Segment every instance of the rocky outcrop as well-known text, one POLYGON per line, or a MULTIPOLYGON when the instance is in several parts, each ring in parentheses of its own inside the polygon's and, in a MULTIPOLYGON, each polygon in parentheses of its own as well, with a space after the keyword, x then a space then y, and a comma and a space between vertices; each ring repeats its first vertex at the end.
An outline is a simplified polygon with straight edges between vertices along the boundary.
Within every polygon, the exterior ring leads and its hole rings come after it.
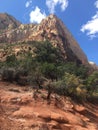
POLYGON ((76 63, 81 63, 87 65, 88 63, 87 57, 86 56, 76 41, 68 30, 64 25, 63 22, 54 15, 49 15, 47 18, 43 19, 41 23, 37 25, 38 24, 31 24, 25 25, 21 24, 21 25, 14 29, 14 28, 7 31, 8 32, 3 32, 0 36, 0 43, 4 43, 5 42, 9 43, 25 41, 43 41, 48 40, 55 46, 59 47, 62 53, 64 60, 78 62, 76 63))
POLYGON ((64 58, 70 61, 74 61, 79 62, 84 64, 88 64, 87 58, 85 54, 83 52, 79 45, 75 40, 71 34, 68 30, 64 25, 63 22, 54 15, 51 15, 46 18, 47 19, 42 20, 42 21, 39 25, 35 26, 35 31, 34 29, 33 33, 28 37, 33 40, 38 39, 39 41, 41 40, 45 40, 47 39, 51 41, 54 46, 58 46, 61 50, 62 54, 63 54, 64 58))
POLYGON ((5 30, 16 28, 20 25, 20 22, 15 19, 15 18, 11 16, 6 13, 1 13, 0 16, 0 30, 2 30, 7 29, 5 30))

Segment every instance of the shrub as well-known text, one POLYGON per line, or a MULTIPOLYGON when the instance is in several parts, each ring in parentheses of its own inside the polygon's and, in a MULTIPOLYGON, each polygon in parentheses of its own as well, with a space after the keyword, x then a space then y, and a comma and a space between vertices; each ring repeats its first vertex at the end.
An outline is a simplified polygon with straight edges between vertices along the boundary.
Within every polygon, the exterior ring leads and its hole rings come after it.
POLYGON ((95 92, 96 94, 98 90, 98 72, 94 72, 87 78, 86 82, 88 94, 91 95, 95 92))
POLYGON ((6 65, 7 66, 12 67, 16 67, 18 63, 16 56, 13 54, 11 55, 6 57, 6 63, 5 61, 6 65))
POLYGON ((15 71, 14 77, 14 81, 15 81, 20 85, 27 85, 28 83, 28 72, 26 70, 22 69, 19 69, 15 71))
POLYGON ((13 82, 14 78, 14 74, 15 70, 11 68, 7 68, 9 69, 4 69, 2 72, 2 74, 1 79, 6 81, 13 82))

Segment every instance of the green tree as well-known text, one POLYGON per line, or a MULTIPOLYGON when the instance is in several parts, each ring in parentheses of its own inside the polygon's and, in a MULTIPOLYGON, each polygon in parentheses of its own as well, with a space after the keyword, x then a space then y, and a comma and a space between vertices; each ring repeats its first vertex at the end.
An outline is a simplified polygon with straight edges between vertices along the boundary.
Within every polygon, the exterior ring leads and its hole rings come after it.
POLYGON ((77 88, 82 85, 82 83, 81 79, 73 74, 67 73, 66 72, 63 78, 63 82, 65 82, 66 89, 69 94, 72 95, 77 95, 77 88))
POLYGON ((35 61, 39 63, 41 67, 41 72, 44 76, 45 77, 52 80, 57 80, 59 74, 58 70, 59 72, 59 70, 58 66, 63 62, 62 57, 60 50, 52 45, 49 41, 45 41, 45 42, 35 44, 35 52, 34 50, 35 54, 35 58, 34 56, 35 61))
POLYGON ((37 43, 35 44, 35 48, 36 48, 34 52, 35 52, 36 56, 35 57, 37 61, 43 63, 43 62, 54 63, 59 63, 60 61, 60 64, 63 60, 62 61, 62 56, 60 51, 59 48, 53 46, 49 41, 44 41, 46 42, 37 43))
POLYGON ((83 65, 78 65, 74 62, 65 62, 67 63, 63 63, 61 66, 61 69, 63 74, 66 72, 72 74, 73 74, 81 78, 81 79, 85 79, 88 75, 89 68, 83 65))
POLYGON ((93 93, 98 91, 98 72, 93 72, 87 79, 87 83, 86 81, 87 85, 87 89, 88 91, 92 96, 93 93))
POLYGON ((16 54, 12 54, 12 55, 6 57, 6 61, 5 62, 6 66, 11 67, 16 67, 18 65, 18 61, 15 55, 16 54))
POLYGON ((56 77, 58 76, 57 73, 57 66, 56 68, 55 64, 51 63, 44 62, 46 63, 43 63, 41 67, 41 71, 43 74, 47 79, 51 79, 52 81, 58 78, 56 77))

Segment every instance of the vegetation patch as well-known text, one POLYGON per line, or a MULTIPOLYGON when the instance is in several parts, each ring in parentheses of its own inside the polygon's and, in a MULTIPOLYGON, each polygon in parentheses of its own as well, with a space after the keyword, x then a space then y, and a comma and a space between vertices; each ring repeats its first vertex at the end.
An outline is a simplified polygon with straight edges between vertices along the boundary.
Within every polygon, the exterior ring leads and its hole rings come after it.
MULTIPOLYGON (((25 85, 29 84, 33 87, 35 86, 37 92, 40 89, 44 88, 48 90, 47 99, 50 99, 51 95, 51 93, 57 93, 60 95, 64 95, 71 96, 73 99, 78 100, 85 100, 90 97, 98 95, 98 72, 91 72, 89 67, 87 67, 81 64, 78 64, 74 62, 70 62, 66 60, 63 59, 60 49, 56 47, 52 46, 52 44, 48 41, 44 41, 46 42, 27 42, 29 43, 23 42, 22 44, 18 43, 18 46, 23 50, 19 52, 17 56, 15 53, 11 53, 13 54, 7 56, 5 61, 1 62, 0 63, 0 71, 1 79, 10 82, 16 82, 16 83, 21 85, 25 85)), ((12 49, 12 46, 9 47, 12 49)))

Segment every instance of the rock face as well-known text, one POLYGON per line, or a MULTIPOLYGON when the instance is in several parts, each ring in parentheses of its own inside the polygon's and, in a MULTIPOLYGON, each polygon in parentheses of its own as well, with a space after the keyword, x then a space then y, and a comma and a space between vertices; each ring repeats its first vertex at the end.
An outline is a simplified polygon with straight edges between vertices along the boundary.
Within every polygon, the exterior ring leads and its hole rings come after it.
MULTIPOLYGON (((27 41, 43 41, 48 40, 55 46, 59 47, 61 51, 64 58, 64 60, 78 62, 76 63, 81 63, 87 65, 88 63, 88 61, 86 55, 85 55, 80 47, 71 34, 64 25, 63 22, 54 15, 49 15, 47 18, 43 19, 41 23, 37 25, 35 24, 31 24, 25 25, 21 24, 16 21, 17 24, 16 28, 11 28, 6 32, 1 33, 0 38, 0 43, 9 43, 27 41)), ((8 22, 9 25, 6 26, 8 26, 11 24, 8 22)), ((7 22, 6 20, 5 24, 7 22)), ((0 18, 1 20, 1 16, 0 18)))
MULTIPOLYGON (((43 20, 40 24, 40 25, 37 26, 37 30, 38 34, 36 32, 31 35, 30 38, 34 38, 35 36, 37 39, 37 36, 41 37, 41 39, 47 39, 52 41, 50 42, 52 42, 54 46, 58 46, 61 50, 65 58, 66 59, 72 61, 80 62, 84 64, 87 64, 87 58, 81 49, 78 44, 72 36, 71 34, 64 25, 62 21, 58 19, 55 15, 50 15, 50 16, 43 20)), ((40 38, 39 39, 40 41, 40 38)))
POLYGON ((6 13, 2 13, 1 15, 0 13, 0 30, 8 29, 17 28, 20 24, 20 22, 15 19, 15 18, 11 16, 6 13))

